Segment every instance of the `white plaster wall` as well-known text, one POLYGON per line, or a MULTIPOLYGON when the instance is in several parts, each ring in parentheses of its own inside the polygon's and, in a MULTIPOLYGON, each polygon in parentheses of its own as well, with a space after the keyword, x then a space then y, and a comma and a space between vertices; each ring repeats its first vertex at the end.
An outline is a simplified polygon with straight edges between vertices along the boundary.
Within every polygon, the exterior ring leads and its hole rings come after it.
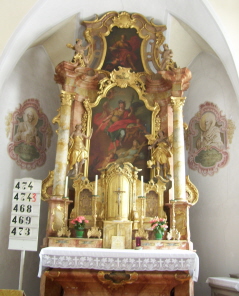
MULTIPOLYGON (((5 130, 5 118, 9 112, 14 112, 17 107, 27 99, 32 98, 39 99, 41 108, 51 122, 52 118, 57 114, 56 110, 59 106, 59 89, 57 85, 54 81, 54 73, 52 65, 45 52, 43 47, 35 47, 27 51, 20 60, 9 78, 4 85, 0 99, 1 103, 0 116, 0 132, 1 136, 0 155, 0 162, 1 166, 0 173, 0 186, 1 190, 0 199, 0 262, 0 288, 5 289, 18 289, 18 283, 21 251, 8 250, 8 244, 13 180, 16 178, 30 177, 43 180, 47 176, 49 171, 54 169, 56 145, 56 134, 55 132, 56 126, 52 125, 53 132, 53 136, 50 148, 46 151, 47 157, 46 163, 42 166, 30 171, 23 170, 8 156, 7 149, 9 142, 5 130)), ((39 239, 39 245, 38 252, 26 252, 24 277, 23 282, 23 287, 27 295, 31 296, 35 296, 39 295, 39 280, 37 276, 39 261, 38 255, 46 229, 47 213, 47 204, 41 201, 41 209, 39 239)))
POLYGON ((25 1, 7 0, 9 1, 0 0, 1 9, 0 16, 1 14, 0 21, 1 34, 0 43, 0 54, 1 54, 7 42, 14 31, 32 7, 33 7, 37 0, 23 0, 25 1))
MULTIPOLYGON (((209 286, 205 283, 208 276, 229 276, 230 273, 238 273, 239 259, 239 236, 238 231, 239 217, 238 213, 239 203, 238 193, 239 189, 238 175, 239 175, 238 157, 239 137, 239 132, 238 128, 235 131, 232 142, 229 146, 229 161, 227 165, 219 170, 214 176, 203 176, 196 171, 191 170, 187 166, 187 173, 192 181, 198 189, 200 194, 198 203, 190 209, 191 237, 200 259, 200 274, 198 283, 195 284, 195 296, 202 296, 210 295, 210 291, 209 286)), ((207 101, 212 102, 218 106, 227 119, 232 119, 237 127, 239 123, 238 116, 239 108, 236 97, 229 79, 220 61, 212 55, 201 53, 193 62, 189 67, 192 73, 192 81, 189 89, 185 94, 187 98, 184 109, 184 121, 188 123, 193 116, 199 111, 199 105, 207 101)))

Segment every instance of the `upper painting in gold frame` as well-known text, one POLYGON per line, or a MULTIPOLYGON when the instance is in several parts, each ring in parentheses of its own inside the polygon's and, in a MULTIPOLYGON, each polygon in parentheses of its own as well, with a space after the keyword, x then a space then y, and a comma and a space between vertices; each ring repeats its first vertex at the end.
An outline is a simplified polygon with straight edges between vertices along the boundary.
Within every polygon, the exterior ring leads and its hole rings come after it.
POLYGON ((165 39, 163 33, 166 29, 166 26, 162 25, 157 25, 150 21, 150 22, 143 16, 139 14, 130 14, 127 12, 116 13, 118 12, 108 12, 102 17, 93 21, 85 21, 81 23, 86 27, 86 29, 84 34, 87 41, 91 46, 89 47, 90 67, 99 70, 111 71, 114 69, 118 69, 118 66, 130 68, 136 72, 145 72, 148 74, 154 73, 160 69, 160 47, 163 43, 165 39))

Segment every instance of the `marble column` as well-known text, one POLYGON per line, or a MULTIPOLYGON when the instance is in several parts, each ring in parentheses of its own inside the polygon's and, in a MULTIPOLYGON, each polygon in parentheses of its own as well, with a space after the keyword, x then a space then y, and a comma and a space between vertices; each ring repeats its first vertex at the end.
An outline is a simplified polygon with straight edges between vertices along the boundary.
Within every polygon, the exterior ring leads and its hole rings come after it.
POLYGON ((185 160, 184 141, 183 118, 183 107, 186 97, 171 97, 171 104, 173 108, 173 153, 174 157, 173 161, 174 171, 174 194, 175 200, 184 201, 186 200, 186 196, 185 165, 185 160))
POLYGON ((62 90, 61 93, 61 106, 58 114, 53 120, 54 123, 58 123, 59 127, 57 132, 58 134, 58 139, 56 152, 55 169, 54 174, 53 189, 53 193, 52 195, 60 198, 64 196, 64 191, 66 176, 67 164, 68 146, 70 130, 71 112, 71 108, 72 102, 76 94, 72 93, 66 92, 62 90))

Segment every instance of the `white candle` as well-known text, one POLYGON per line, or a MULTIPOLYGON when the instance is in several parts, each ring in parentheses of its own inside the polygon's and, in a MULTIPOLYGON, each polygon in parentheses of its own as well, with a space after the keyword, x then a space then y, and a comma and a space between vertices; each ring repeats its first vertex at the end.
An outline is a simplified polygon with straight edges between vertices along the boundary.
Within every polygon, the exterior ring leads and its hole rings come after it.
POLYGON ((94 195, 97 195, 98 179, 98 175, 95 175, 95 191, 94 195))
POLYGON ((68 189, 68 176, 66 176, 65 185, 65 192, 64 196, 67 197, 68 189))
POLYGON ((143 185, 144 185, 143 182, 143 176, 141 176, 141 196, 144 196, 143 185))

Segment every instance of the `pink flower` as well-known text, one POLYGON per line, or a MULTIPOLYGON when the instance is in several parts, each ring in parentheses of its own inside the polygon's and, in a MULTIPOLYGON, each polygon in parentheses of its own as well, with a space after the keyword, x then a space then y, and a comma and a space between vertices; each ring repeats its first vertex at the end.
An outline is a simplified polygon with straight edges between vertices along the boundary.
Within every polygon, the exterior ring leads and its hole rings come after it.
POLYGON ((85 223, 89 223, 89 220, 86 220, 84 216, 80 216, 76 217, 77 218, 71 220, 70 223, 75 225, 75 227, 80 226, 84 227, 85 223))
POLYGON ((154 223, 158 222, 158 219, 154 219, 150 221, 150 223, 154 223))
POLYGON ((167 219, 163 218, 153 217, 155 218, 150 221, 152 230, 156 230, 164 232, 168 227, 167 223, 167 219))

